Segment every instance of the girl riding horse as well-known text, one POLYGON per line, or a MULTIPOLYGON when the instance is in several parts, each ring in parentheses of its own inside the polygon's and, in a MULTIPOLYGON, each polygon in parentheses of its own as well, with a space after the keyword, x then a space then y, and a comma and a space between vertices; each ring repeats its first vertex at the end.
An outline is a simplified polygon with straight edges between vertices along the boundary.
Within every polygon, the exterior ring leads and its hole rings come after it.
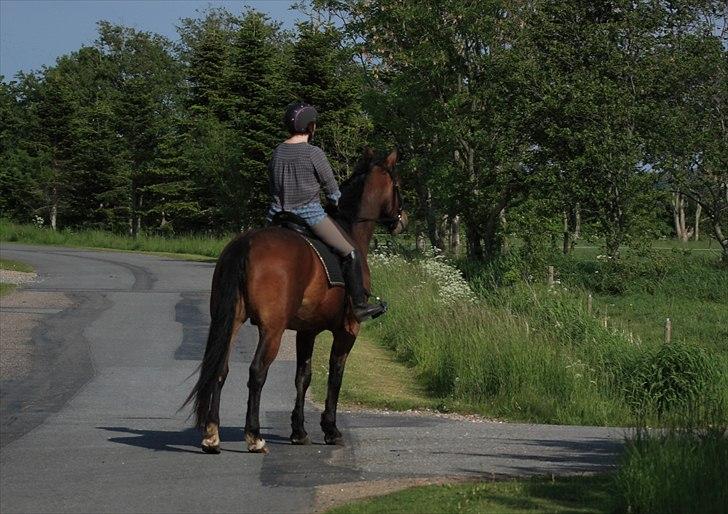
POLYGON ((219 414, 220 395, 229 370, 228 359, 236 333, 247 319, 259 329, 259 340, 249 371, 245 439, 249 452, 268 452, 260 433, 259 412, 261 391, 270 365, 277 355, 284 330, 296 330, 296 400, 291 419, 292 432, 290 439, 293 444, 311 444, 303 424, 305 395, 311 379, 311 360, 315 338, 321 331, 330 330, 334 336, 329 362, 328 391, 321 424, 326 444, 342 444, 342 436, 336 425, 336 410, 345 362, 358 334, 361 321, 378 312, 381 307, 365 302, 370 279, 366 258, 376 223, 383 223, 392 235, 401 232, 408 222, 399 191, 399 180, 394 170, 398 152, 394 151, 378 162, 368 150, 354 174, 343 183, 340 194, 323 152, 307 143, 315 130, 316 113, 309 105, 295 104, 286 111, 286 121, 292 136, 276 149, 271 165, 271 187, 274 199, 270 215, 285 207, 306 218, 314 231, 345 258, 346 280, 351 302, 342 287, 330 287, 323 267, 311 246, 295 231, 273 226, 249 231, 234 238, 220 254, 213 277, 210 306, 211 324, 199 377, 185 404, 193 401, 196 425, 203 430, 202 450, 207 453, 220 453, 219 414), (338 201, 341 221, 347 228, 346 233, 324 213, 318 201, 317 185, 322 184, 330 200, 338 201))

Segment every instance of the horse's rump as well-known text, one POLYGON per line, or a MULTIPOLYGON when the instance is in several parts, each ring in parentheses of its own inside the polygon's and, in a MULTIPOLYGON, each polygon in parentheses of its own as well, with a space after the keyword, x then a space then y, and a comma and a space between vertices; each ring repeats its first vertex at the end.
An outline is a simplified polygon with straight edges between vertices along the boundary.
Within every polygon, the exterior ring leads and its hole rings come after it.
POLYGON ((291 320, 287 328, 296 329, 302 324, 327 325, 341 319, 344 305, 344 289, 340 287, 330 287, 325 269, 313 247, 298 234, 290 230, 277 227, 270 227, 253 231, 243 236, 248 239, 248 245, 246 286, 247 309, 253 323, 258 324, 261 318, 286 318, 291 320))

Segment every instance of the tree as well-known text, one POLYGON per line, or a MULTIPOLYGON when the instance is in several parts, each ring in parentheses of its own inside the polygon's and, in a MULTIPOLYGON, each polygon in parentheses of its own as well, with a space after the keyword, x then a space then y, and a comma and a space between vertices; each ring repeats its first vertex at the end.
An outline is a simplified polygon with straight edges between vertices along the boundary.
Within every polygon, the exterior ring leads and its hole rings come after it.
POLYGON ((361 69, 353 62, 353 49, 343 43, 341 33, 332 25, 310 21, 299 24, 297 38, 293 44, 286 80, 290 101, 303 100, 315 106, 319 112, 319 121, 314 142, 325 151, 337 176, 341 178, 349 175, 356 160, 360 154, 370 130, 370 124, 362 109, 363 77, 361 69))
POLYGON ((113 68, 113 83, 115 94, 112 100, 117 132, 122 139, 123 145, 117 157, 119 174, 126 178, 126 188, 129 231, 134 237, 140 232, 142 220, 146 212, 152 212, 158 206, 149 204, 150 198, 145 198, 145 190, 153 185, 154 175, 149 173, 158 153, 158 148, 166 133, 171 130, 170 121, 179 98, 178 88, 181 82, 181 68, 173 56, 171 43, 164 37, 119 26, 101 21, 99 25, 99 36, 96 46, 113 68))

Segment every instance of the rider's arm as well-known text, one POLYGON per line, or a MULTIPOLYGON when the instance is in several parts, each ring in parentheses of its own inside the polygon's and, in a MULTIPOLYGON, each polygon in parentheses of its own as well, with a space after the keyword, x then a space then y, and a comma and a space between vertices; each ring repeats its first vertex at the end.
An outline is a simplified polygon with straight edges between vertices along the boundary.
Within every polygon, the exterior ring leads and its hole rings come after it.
POLYGON ((311 158, 317 180, 324 190, 325 195, 332 203, 337 204, 341 194, 332 169, 323 151, 317 147, 313 147, 311 158))

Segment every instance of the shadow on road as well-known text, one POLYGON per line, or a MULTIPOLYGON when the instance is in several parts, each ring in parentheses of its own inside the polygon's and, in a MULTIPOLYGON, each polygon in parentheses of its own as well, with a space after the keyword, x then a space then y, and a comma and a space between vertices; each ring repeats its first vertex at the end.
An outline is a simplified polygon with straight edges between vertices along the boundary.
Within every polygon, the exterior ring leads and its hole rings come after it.
MULTIPOLYGON (((618 457, 624 449, 622 441, 602 438, 573 441, 565 441, 538 439, 507 439, 508 443, 519 449, 518 453, 514 452, 502 451, 492 453, 484 452, 432 452, 445 454, 449 453, 491 459, 504 460, 506 466, 510 469, 506 474, 535 475, 549 473, 556 473, 565 474, 603 472, 616 464, 618 457), (528 447, 533 447, 533 451, 528 451, 528 447)), ((470 474, 481 474, 482 470, 460 468, 460 472, 470 474)))
MULTIPOLYGON (((110 437, 108 441, 157 451, 180 452, 202 454, 199 450, 200 440, 200 430, 193 428, 188 428, 180 431, 152 430, 145 430, 126 427, 107 427, 101 426, 96 429, 125 434, 129 436, 117 437, 110 437)), ((244 447, 243 427, 221 427, 220 432, 221 443, 229 442, 238 443, 244 447)), ((262 433, 263 436, 269 444, 282 445, 290 445, 289 439, 275 435, 262 433)), ((239 453, 249 453, 242 449, 239 453)), ((265 430, 269 427, 261 427, 265 430)), ((237 451, 235 450, 226 450, 222 451, 237 451)))

